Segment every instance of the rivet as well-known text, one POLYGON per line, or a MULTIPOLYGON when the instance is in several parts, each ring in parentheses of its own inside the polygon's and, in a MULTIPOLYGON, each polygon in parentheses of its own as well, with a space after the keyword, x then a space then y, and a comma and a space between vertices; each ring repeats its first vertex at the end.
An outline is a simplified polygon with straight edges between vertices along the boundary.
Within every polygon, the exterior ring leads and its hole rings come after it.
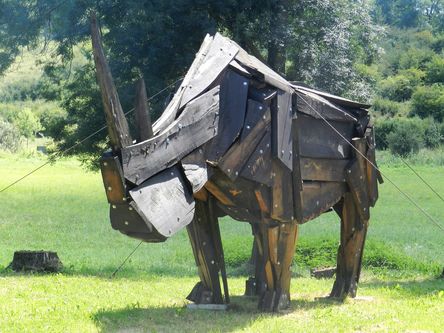
POLYGON ((129 210, 132 211, 134 209, 131 207, 129 207, 129 210))
POLYGON ((259 106, 259 110, 262 110, 264 108, 261 106, 259 106))
POLYGON ((230 173, 232 171, 230 169, 226 169, 228 170, 226 171, 230 173))
POLYGON ((269 148, 270 146, 271 145, 267 143, 266 147, 269 148))
POLYGON ((128 221, 124 221, 125 226, 126 225, 129 225, 129 222, 128 221))
POLYGON ((263 150, 262 149, 259 151, 261 155, 262 153, 263 155, 263 150))
POLYGON ((264 121, 266 118, 266 116, 264 114, 262 118, 264 121))
POLYGON ((281 155, 284 155, 285 151, 283 149, 281 152, 281 155))
POLYGON ((112 191, 112 187, 110 186, 109 185, 107 189, 109 190, 107 191, 112 191))
POLYGON ((202 154, 203 154, 203 150, 201 149, 199 149, 199 153, 202 154))
POLYGON ((362 181, 363 178, 361 174, 360 178, 362 181))
POLYGON ((243 82, 243 85, 246 86, 247 86, 247 82, 243 82))
POLYGON ((116 209, 116 205, 112 205, 112 208, 115 209, 116 209))
POLYGON ((249 124, 248 126, 247 124, 246 129, 249 130, 250 128, 249 124))
POLYGON ((169 143, 170 141, 169 137, 168 139, 167 137, 166 142, 169 143))
POLYGON ((276 208, 279 206, 276 204, 273 206, 276 208))
POLYGON ((204 240, 202 244, 204 247, 206 244, 206 242, 204 240))
POLYGON ((319 206, 319 201, 316 201, 316 205, 319 206))
POLYGON ((172 175, 170 176, 174 176, 174 172, 169 173, 172 175))
POLYGON ((348 171, 349 175, 351 172, 350 168, 348 171))
POLYGON ((123 201, 127 201, 127 198, 125 197, 122 198, 123 201))
POLYGON ((238 171, 237 172, 236 170, 235 175, 238 176, 238 171))
POLYGON ((364 207, 363 210, 366 211, 368 209, 364 207))
POLYGON ((106 166, 107 166, 107 162, 104 162, 103 165, 106 166))
POLYGON ((215 263, 214 260, 211 260, 211 264, 214 264, 215 263))

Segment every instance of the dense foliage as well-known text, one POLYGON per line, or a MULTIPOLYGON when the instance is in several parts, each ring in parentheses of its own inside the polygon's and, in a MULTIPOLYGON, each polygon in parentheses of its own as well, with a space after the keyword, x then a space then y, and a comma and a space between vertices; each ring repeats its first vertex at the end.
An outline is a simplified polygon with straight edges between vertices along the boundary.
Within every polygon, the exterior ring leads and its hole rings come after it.
MULTIPOLYGON (((150 96, 183 76, 205 34, 218 31, 231 37, 247 50, 293 81, 301 81, 320 89, 360 100, 374 102, 374 115, 382 120, 376 123, 381 125, 386 118, 405 118, 413 116, 442 122, 444 118, 444 17, 444 0, 340 0, 336 1, 304 0, 212 1, 190 0, 97 1, 87 0, 0 0, 0 73, 5 72, 25 49, 37 49, 48 56, 38 64, 44 73, 0 86, 0 102, 31 100, 56 101, 65 112, 38 113, 40 128, 34 126, 30 132, 42 131, 56 140, 60 148, 66 148, 103 126, 104 118, 92 62, 89 40, 89 13, 95 10, 101 25, 106 51, 124 108, 129 111, 133 104, 135 80, 144 75, 150 96)), ((104 131, 71 152, 93 154, 101 150, 106 139, 104 131)), ((158 116, 174 87, 150 102, 154 118, 158 116)), ((420 148, 430 140, 421 135, 420 148)), ((385 149, 390 145, 383 141, 378 144, 385 149)))

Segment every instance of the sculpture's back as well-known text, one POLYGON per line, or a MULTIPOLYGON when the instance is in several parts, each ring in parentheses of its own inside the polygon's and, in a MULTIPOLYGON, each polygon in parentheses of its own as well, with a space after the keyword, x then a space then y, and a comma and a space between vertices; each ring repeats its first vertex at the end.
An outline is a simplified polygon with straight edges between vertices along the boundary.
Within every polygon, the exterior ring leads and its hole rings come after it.
MULTIPOLYGON (((102 89, 113 151, 104 155, 101 163, 104 182, 110 207, 111 226, 130 236, 150 242, 163 241, 181 229, 187 227, 201 280, 187 298, 198 304, 224 304, 229 302, 222 248, 217 218, 226 215, 252 224, 257 252, 255 276, 247 281, 247 291, 260 296, 259 303, 263 310, 278 310, 289 305, 290 267, 294 253, 298 225, 333 209, 341 216, 341 245, 339 249, 337 278, 331 295, 336 297, 355 296, 360 269, 362 253, 369 217, 369 209, 377 200, 377 173, 375 169, 373 131, 365 105, 300 86, 291 84, 228 39, 218 34, 206 37, 196 58, 173 99, 153 128, 153 137, 133 144, 123 114, 116 105, 111 76, 100 72, 108 71, 98 42, 94 43, 99 81, 102 89), (219 273, 222 277, 224 292, 220 288, 219 273)), ((138 124, 142 128, 149 124, 138 124)))

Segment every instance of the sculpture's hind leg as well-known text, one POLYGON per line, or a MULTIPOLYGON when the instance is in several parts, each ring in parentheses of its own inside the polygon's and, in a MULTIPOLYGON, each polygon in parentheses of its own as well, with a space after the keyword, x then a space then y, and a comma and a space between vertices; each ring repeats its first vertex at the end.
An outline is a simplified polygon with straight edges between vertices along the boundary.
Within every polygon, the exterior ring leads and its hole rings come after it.
POLYGON ((187 226, 187 229, 201 281, 197 283, 187 298, 197 304, 220 304, 229 303, 228 289, 226 279, 225 266, 222 247, 218 222, 217 218, 213 211, 211 197, 208 202, 204 202, 196 200, 196 211, 194 221, 187 226), (222 294, 219 276, 220 271, 224 285, 225 303, 222 294))
POLYGON ((272 227, 265 224, 260 225, 260 230, 258 240, 258 247, 261 254, 264 279, 265 285, 265 289, 260 296, 259 303, 259 308, 264 311, 278 311, 287 308, 290 303, 290 297, 291 265, 294 254, 298 228, 297 224, 293 223, 279 223, 278 226, 272 227))
POLYGON ((361 262, 368 224, 368 220, 363 220, 359 214, 352 193, 346 193, 342 202, 335 207, 338 213, 341 217, 341 238, 340 245, 338 250, 336 278, 330 297, 343 299, 348 296, 355 297, 361 269, 361 262))

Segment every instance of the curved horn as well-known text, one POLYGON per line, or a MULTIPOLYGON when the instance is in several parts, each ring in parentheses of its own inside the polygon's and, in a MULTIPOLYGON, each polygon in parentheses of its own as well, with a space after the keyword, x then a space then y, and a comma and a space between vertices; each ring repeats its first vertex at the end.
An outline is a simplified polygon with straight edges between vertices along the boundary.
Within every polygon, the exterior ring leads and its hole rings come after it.
POLYGON ((91 13, 91 33, 94 58, 96 69, 97 80, 100 87, 104 109, 106 117, 109 136, 113 151, 118 151, 122 148, 131 145, 132 141, 127 121, 121 106, 117 91, 113 81, 111 73, 103 51, 100 34, 96 18, 95 13, 91 13))

